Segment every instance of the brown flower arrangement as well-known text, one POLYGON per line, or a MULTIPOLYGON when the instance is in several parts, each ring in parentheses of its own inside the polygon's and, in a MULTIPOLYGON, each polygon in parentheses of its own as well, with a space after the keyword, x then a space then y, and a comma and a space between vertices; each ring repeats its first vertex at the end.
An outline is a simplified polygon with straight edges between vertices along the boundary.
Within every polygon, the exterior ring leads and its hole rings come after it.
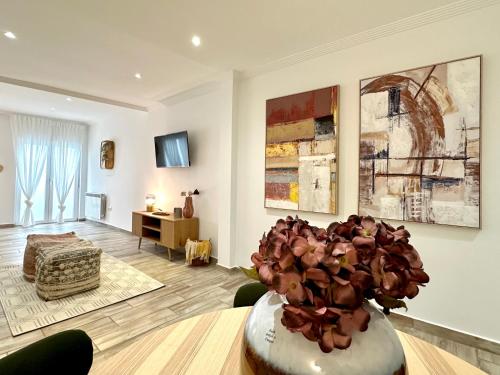
POLYGON ((317 342, 323 352, 330 353, 334 348, 345 349, 350 346, 353 331, 367 331, 370 315, 362 306, 368 300, 373 300, 381 306, 387 315, 391 309, 406 307, 403 297, 413 298, 419 293, 419 287, 429 282, 429 276, 423 271, 423 264, 417 251, 409 242, 410 233, 402 226, 395 228, 384 222, 377 223, 372 217, 360 217, 352 214, 345 223, 334 222, 326 229, 311 226, 307 221, 288 216, 285 220, 280 219, 260 241, 259 251, 252 255, 253 269, 244 271, 264 283, 269 289, 285 296, 288 303, 283 304, 282 324, 291 332, 301 332, 308 340, 317 342))

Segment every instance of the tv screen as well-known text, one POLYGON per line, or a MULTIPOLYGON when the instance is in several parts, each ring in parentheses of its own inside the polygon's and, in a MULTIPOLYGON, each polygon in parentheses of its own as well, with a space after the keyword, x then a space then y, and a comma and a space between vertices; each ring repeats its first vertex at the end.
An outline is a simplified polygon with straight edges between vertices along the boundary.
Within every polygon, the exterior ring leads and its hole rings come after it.
POLYGON ((188 137, 187 130, 182 132, 174 133, 161 136, 154 137, 155 143, 156 163, 157 167, 190 167, 188 137))

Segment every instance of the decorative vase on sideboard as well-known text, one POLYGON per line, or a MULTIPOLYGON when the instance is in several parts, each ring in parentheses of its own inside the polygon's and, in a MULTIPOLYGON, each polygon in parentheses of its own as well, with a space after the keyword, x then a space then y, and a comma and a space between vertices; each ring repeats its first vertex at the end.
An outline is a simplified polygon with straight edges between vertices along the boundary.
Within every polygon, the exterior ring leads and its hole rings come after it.
POLYGON ((193 216, 194 212, 193 201, 191 196, 186 196, 185 200, 185 204, 183 210, 183 216, 186 218, 190 218, 193 216))
POLYGON ((370 314, 371 318, 368 330, 364 332, 355 332, 352 337, 352 344, 345 350, 335 350, 329 353, 322 352, 317 343, 305 339, 299 332, 295 333, 290 332, 280 321, 283 314, 282 304, 287 300, 275 292, 267 292, 254 306, 247 320, 244 332, 242 355, 242 359, 248 363, 256 375, 266 374, 273 375, 318 374, 353 375, 371 374, 376 375, 406 375, 406 364, 403 348, 395 331, 388 319, 376 307, 369 303, 365 303, 364 307, 370 314))

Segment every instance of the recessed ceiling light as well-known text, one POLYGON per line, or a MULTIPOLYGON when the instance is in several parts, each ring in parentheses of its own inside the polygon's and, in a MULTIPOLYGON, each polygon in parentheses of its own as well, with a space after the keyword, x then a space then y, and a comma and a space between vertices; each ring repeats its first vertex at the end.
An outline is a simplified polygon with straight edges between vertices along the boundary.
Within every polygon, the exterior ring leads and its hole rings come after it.
POLYGON ((142 77, 141 73, 135 73, 134 76, 136 79, 142 79, 142 77))
POLYGON ((70 97, 66 97, 66 101, 70 102, 74 100, 70 97))
POLYGON ((16 35, 12 32, 10 31, 6 31, 5 33, 4 31, 4 36, 10 39, 16 39, 16 35))
POLYGON ((195 35, 194 35, 191 40, 193 45, 196 47, 200 46, 201 44, 201 40, 199 36, 195 35))
POLYGON ((50 109, 51 111, 55 111, 57 109, 55 107, 51 107, 50 109))

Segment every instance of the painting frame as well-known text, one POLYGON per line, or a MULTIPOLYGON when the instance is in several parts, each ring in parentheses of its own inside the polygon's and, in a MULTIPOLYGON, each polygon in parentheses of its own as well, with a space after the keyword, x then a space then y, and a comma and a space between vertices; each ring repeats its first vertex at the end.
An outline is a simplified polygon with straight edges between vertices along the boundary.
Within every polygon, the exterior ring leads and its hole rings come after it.
POLYGON ((378 215, 371 215, 375 218, 389 220, 393 220, 406 223, 411 223, 426 224, 444 226, 473 230, 480 230, 482 227, 482 167, 481 163, 482 149, 482 132, 483 102, 482 98, 483 88, 483 54, 477 54, 470 56, 448 60, 432 64, 429 64, 413 68, 403 69, 388 73, 381 74, 359 79, 358 93, 358 136, 358 191, 357 195, 358 199, 357 204, 358 214, 363 214, 361 208, 361 189, 362 191, 361 167, 362 153, 361 155, 362 143, 362 128, 363 124, 362 113, 363 107, 362 98, 363 82, 370 80, 374 80, 385 76, 401 74, 442 65, 446 65, 458 62, 475 59, 479 59, 478 68, 479 66, 478 83, 478 106, 477 110, 478 124, 478 168, 477 172, 478 188, 478 200, 477 225, 468 225, 448 223, 437 223, 422 221, 388 218, 378 215))
POLYGON ((310 213, 332 215, 338 215, 339 209, 339 175, 340 165, 339 167, 340 133, 341 133, 339 120, 340 116, 340 84, 327 85, 320 88, 307 90, 272 98, 266 99, 265 112, 266 112, 265 119, 264 156, 264 192, 263 203, 265 209, 270 209, 292 211, 310 213), (268 106, 268 102, 274 100, 322 90, 326 90, 327 89, 335 89, 335 94, 334 98, 335 104, 335 110, 332 109, 332 116, 334 125, 335 139, 335 182, 334 184, 335 188, 333 192, 331 192, 331 198, 334 203, 333 209, 328 212, 297 208, 275 207, 268 205, 266 192, 267 184, 268 159, 267 156, 267 147, 270 143, 269 142, 267 118, 268 106))

